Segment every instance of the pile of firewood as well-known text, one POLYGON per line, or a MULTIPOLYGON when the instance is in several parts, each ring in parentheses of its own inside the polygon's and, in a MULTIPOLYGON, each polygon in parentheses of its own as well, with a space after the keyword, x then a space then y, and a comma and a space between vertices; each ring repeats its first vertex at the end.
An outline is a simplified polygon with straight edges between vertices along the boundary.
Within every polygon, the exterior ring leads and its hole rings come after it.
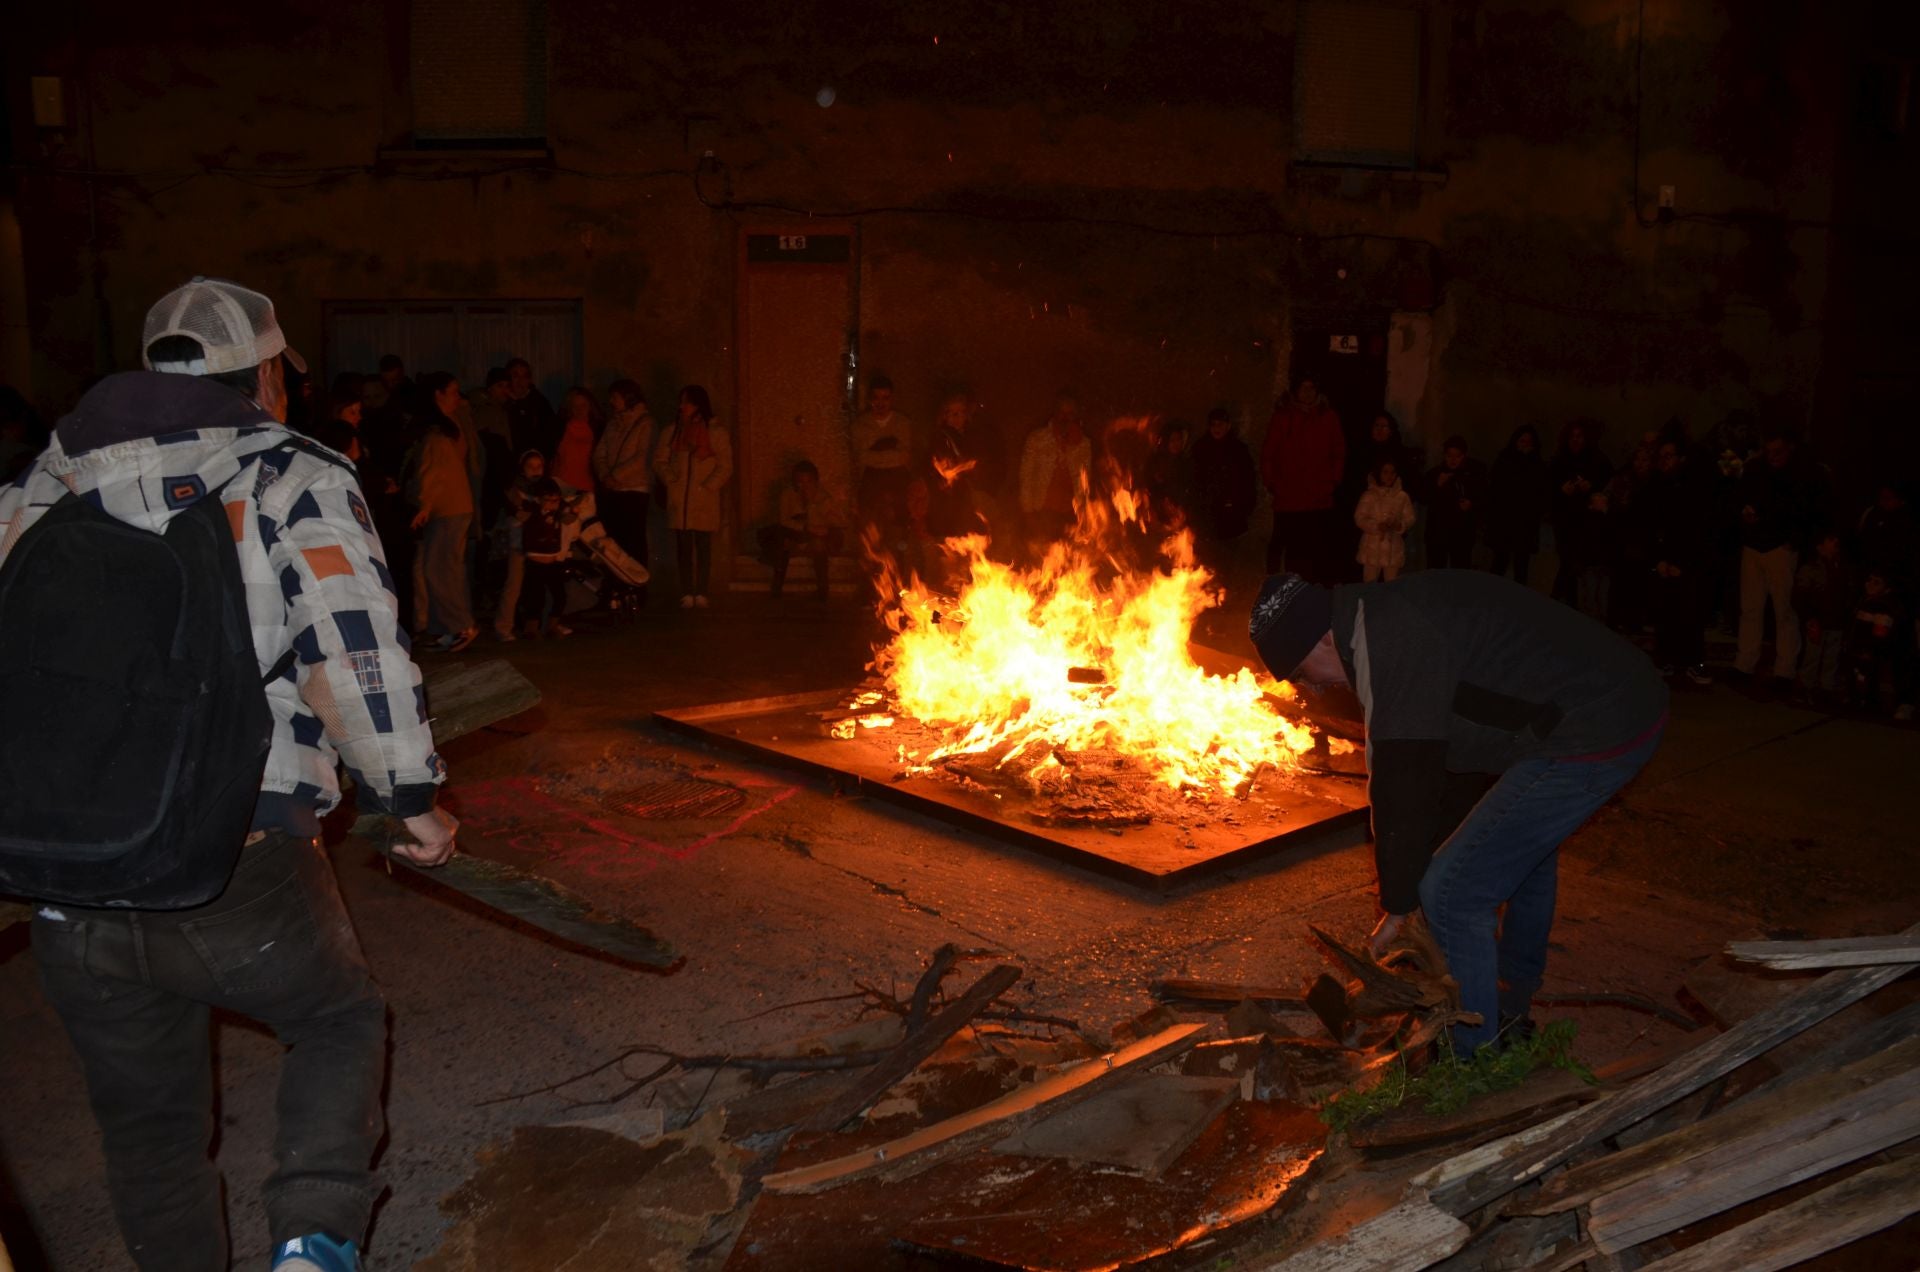
POLYGON ((1734 942, 1727 953, 1774 971, 1836 969, 1789 988, 1774 1002, 1639 1077, 1574 1108, 1411 1174, 1397 1203, 1350 1229, 1304 1245, 1295 1233, 1272 1233, 1235 1266, 1287 1272, 1360 1272, 1365 1269, 1646 1268, 1669 1272, 1738 1268, 1757 1272, 1790 1266, 1889 1227, 1920 1210, 1920 1001, 1879 1012, 1863 1001, 1920 963, 1919 926, 1898 937, 1798 942, 1734 942), (1846 1011, 1816 1046, 1800 1035, 1846 1011), (1702 1240, 1694 1224, 1719 1229, 1702 1240), (1684 1228, 1690 1245, 1669 1239, 1684 1228))

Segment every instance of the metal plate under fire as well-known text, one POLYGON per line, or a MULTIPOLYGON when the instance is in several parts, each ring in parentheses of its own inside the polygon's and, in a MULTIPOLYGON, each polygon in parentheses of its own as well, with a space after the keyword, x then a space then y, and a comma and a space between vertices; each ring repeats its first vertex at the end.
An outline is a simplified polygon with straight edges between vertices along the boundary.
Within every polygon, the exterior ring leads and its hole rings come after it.
POLYGON ((1262 775, 1244 799, 1195 803, 1192 815, 1123 826, 1043 825, 1039 805, 1013 788, 992 789, 925 772, 902 776, 896 729, 860 728, 850 737, 836 737, 822 717, 847 700, 852 691, 840 689, 659 711, 654 718, 668 729, 718 747, 832 782, 841 788, 886 801, 1096 873, 1155 890, 1162 890, 1273 854, 1315 846, 1351 836, 1366 819, 1364 785, 1353 776, 1295 773, 1262 775))

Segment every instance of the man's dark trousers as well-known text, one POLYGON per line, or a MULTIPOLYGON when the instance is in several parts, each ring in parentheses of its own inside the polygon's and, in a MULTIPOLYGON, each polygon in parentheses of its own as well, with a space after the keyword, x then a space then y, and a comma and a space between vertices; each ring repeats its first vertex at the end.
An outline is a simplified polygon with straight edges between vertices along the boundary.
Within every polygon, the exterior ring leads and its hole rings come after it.
POLYGON ((274 1172, 263 1190, 273 1243, 318 1231, 359 1242, 379 1188, 369 1167, 383 1127, 380 1103, 386 1030, 384 1001, 372 981, 329 864, 317 841, 272 832, 246 850, 225 894, 202 908, 171 912, 135 912, 43 905, 33 923, 33 945, 46 993, 62 1017, 85 1071, 91 1105, 102 1133, 114 1210, 129 1249, 141 1269, 200 1270, 226 1267, 228 1247, 218 1176, 208 1155, 212 1127, 211 1008, 227 1009, 270 1026, 288 1049, 279 1084, 274 1172))

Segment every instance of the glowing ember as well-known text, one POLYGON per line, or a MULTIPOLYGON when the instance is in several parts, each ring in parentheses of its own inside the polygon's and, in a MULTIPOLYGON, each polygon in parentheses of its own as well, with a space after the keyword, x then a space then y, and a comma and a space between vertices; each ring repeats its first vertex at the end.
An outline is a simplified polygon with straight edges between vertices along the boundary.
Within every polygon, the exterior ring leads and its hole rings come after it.
POLYGON ((1023 774, 1037 792, 1055 793, 1091 751, 1113 756, 1166 787, 1210 798, 1243 794, 1261 769, 1288 770, 1315 744, 1310 730, 1279 715, 1272 699, 1292 699, 1291 686, 1262 681, 1246 668, 1231 676, 1209 675, 1194 663, 1187 644, 1195 618, 1220 600, 1208 573, 1194 564, 1190 536, 1184 530, 1160 546, 1163 563, 1151 569, 1122 569, 1126 541, 1143 535, 1145 502, 1121 486, 1108 501, 1077 499, 1075 529, 1070 541, 1052 546, 1038 569, 1024 570, 987 558, 988 541, 979 535, 947 541, 958 593, 945 598, 920 579, 889 580, 886 619, 894 635, 872 664, 887 684, 890 708, 934 730, 940 739, 923 764, 957 756, 981 756, 996 769, 1023 774))

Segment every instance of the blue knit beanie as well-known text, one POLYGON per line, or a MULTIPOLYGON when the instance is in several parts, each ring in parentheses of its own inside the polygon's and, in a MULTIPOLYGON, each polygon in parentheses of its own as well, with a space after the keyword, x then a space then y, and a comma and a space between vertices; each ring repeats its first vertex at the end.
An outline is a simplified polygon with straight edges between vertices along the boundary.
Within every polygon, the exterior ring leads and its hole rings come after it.
POLYGON ((1249 634, 1269 672, 1279 679, 1288 678, 1332 626, 1332 597, 1329 589, 1313 584, 1296 574, 1286 573, 1269 576, 1251 612, 1249 634))

